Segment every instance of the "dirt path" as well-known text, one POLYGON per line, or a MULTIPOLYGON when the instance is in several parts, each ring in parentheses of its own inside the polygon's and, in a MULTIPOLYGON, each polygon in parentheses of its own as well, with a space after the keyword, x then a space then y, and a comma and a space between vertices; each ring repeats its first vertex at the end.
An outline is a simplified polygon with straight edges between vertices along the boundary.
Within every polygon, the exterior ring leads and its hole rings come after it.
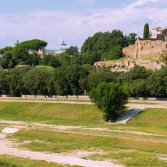
MULTIPOLYGON (((66 132, 67 134, 67 130, 70 133, 71 133, 69 130, 79 129, 84 130, 101 131, 106 132, 123 133, 135 135, 144 136, 155 136, 159 137, 164 135, 149 133, 137 131, 123 130, 117 130, 105 128, 101 128, 95 127, 97 128, 91 128, 84 126, 71 126, 57 125, 53 125, 38 123, 34 123, 36 122, 31 123, 20 121, 14 121, 4 120, 0 120, 0 124, 6 124, 7 126, 11 126, 15 128, 24 129, 34 129, 53 130, 61 132, 66 132)), ((71 132, 73 133, 75 133, 76 132, 71 132)), ((100 135, 103 136, 105 135, 100 135)))
POLYGON ((62 104, 80 104, 91 105, 95 103, 90 102, 86 102, 82 101, 84 102, 78 101, 58 101, 54 100, 56 101, 52 100, 34 100, 26 99, 27 100, 22 99, 24 100, 20 99, 22 100, 16 99, 0 99, 0 102, 11 102, 16 103, 14 102, 25 103, 47 103, 62 104))
MULTIPOLYGON (((0 99, 0 102, 11 102, 15 103, 13 102, 28 103, 48 103, 63 104, 80 104, 91 105, 95 104, 91 102, 79 101, 65 101, 61 100, 63 101, 59 100, 61 101, 57 100, 59 101, 54 100, 50 100, 46 99, 48 100, 40 99, 19 99, 15 98, 17 99, 13 98, 3 98, 5 99, 0 99)), ((163 108, 167 109, 167 102, 162 102, 164 103, 156 101, 156 103, 154 104, 133 104, 131 103, 127 104, 127 107, 136 108, 142 109, 149 108, 163 108)))
MULTIPOLYGON (((118 165, 108 161, 97 161, 85 159, 82 158, 86 156, 86 155, 90 155, 92 153, 87 153, 83 156, 79 156, 75 154, 62 154, 64 153, 56 154, 40 152, 25 150, 18 148, 11 142, 6 139, 6 135, 1 133, 0 134, 0 155, 9 155, 21 157, 34 160, 43 160, 49 162, 65 164, 72 165, 76 165, 88 167, 123 167, 123 165, 118 165)), ((16 127, 22 129, 22 128, 29 129, 40 129, 48 130, 46 129, 53 130, 59 132, 76 134, 92 136, 107 137, 113 138, 114 137, 123 138, 128 139, 128 138, 115 135, 102 135, 94 134, 83 132, 79 132, 71 131, 74 129, 81 129, 85 130, 102 131, 110 132, 123 133, 127 133, 136 135, 155 136, 161 136, 157 134, 146 133, 142 132, 136 132, 125 130, 127 131, 119 130, 112 130, 105 128, 91 128, 80 126, 70 126, 52 125, 36 123, 29 123, 21 121, 14 121, 0 120, 0 124, 5 124, 8 126, 16 127)), ((159 143, 167 143, 167 141, 157 140, 151 139, 150 142, 159 143)), ((144 139, 136 138, 133 140, 139 141, 143 141, 148 142, 148 139, 144 139)), ((98 153, 93 153, 96 154, 98 153)))
POLYGON ((143 109, 148 108, 158 108, 167 109, 167 104, 166 103, 162 104, 133 104, 130 103, 126 105, 128 106, 126 107, 135 108, 143 109))
POLYGON ((5 140, 5 136, 1 134, 0 137, 0 155, 10 155, 25 158, 33 160, 43 160, 49 162, 64 164, 69 165, 77 165, 87 167, 123 167, 123 165, 118 165, 108 161, 96 161, 83 159, 79 157, 73 155, 55 154, 38 152, 25 150, 19 149, 12 146, 12 143, 7 140, 5 140))

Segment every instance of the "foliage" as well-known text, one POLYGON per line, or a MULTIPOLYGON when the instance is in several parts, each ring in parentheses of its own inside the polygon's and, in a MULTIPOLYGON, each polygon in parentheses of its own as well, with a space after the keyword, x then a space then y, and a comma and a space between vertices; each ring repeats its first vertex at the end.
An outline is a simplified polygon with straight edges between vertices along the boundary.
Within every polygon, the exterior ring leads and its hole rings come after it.
POLYGON ((74 47, 72 46, 66 50, 66 52, 67 54, 75 56, 78 55, 79 51, 78 53, 78 47, 74 47))
POLYGON ((1 62, 1 66, 6 69, 11 68, 12 68, 17 65, 38 65, 40 60, 39 53, 38 55, 39 50, 46 48, 47 42, 40 40, 35 39, 33 40, 25 41, 18 44, 14 47, 7 47, 0 49, 0 54, 2 54, 1 62))
POLYGON ((51 81, 50 80, 54 72, 54 69, 50 68, 52 67, 47 68, 43 67, 35 67, 37 68, 33 68, 27 72, 23 78, 23 82, 25 87, 30 93, 35 95, 36 96, 38 94, 50 96, 52 93, 53 95, 53 93, 49 91, 48 86, 49 88, 48 84, 53 84, 49 82, 51 81))
POLYGON ((160 60, 167 65, 167 54, 164 54, 160 56, 160 60))
POLYGON ((147 96, 148 98, 150 94, 149 93, 147 82, 148 81, 143 79, 139 79, 134 81, 130 84, 131 97, 132 96, 133 97, 144 97, 142 98, 147 99, 147 96))
POLYGON ((143 38, 145 39, 149 39, 150 36, 149 25, 147 22, 144 26, 143 38))
POLYGON ((116 45, 118 46, 114 46, 109 52, 103 54, 101 59, 104 60, 109 60, 118 59, 122 57, 123 56, 122 53, 122 47, 120 45, 116 45))
POLYGON ((11 51, 8 51, 4 52, 4 53, 1 59, 1 66, 6 69, 11 68, 13 68, 15 66, 15 62, 13 58, 13 53, 11 51))
POLYGON ((151 96, 156 97, 167 97, 167 67, 163 67, 161 70, 157 71, 156 71, 149 77, 147 82, 148 86, 151 96))
POLYGON ((34 39, 32 40, 30 40, 22 42, 18 44, 17 44, 15 48, 20 48, 35 55, 37 55, 39 50, 44 49, 46 46, 47 44, 48 43, 42 40, 34 39))
POLYGON ((0 54, 5 54, 3 53, 8 52, 13 50, 13 47, 9 46, 7 46, 1 49, 0 50, 0 54))
POLYGON ((137 35, 136 33, 130 33, 126 38, 129 45, 131 45, 135 44, 137 37, 136 39, 137 35))
POLYGON ((114 73, 110 71, 105 70, 101 70, 99 71, 95 71, 91 72, 89 76, 88 77, 88 90, 90 91, 95 88, 96 88, 99 83, 100 85, 100 83, 105 81, 105 82, 109 83, 110 82, 116 82, 117 80, 118 75, 119 75, 118 73, 114 73))
MULTIPOLYGON (((96 61, 101 60, 102 56, 109 52, 113 49, 113 47, 119 46, 121 48, 128 45, 126 38, 120 30, 114 30, 110 33, 111 32, 107 32, 101 33, 103 32, 96 33, 93 37, 89 37, 84 43, 81 49, 81 52, 87 57, 87 61, 92 64, 96 61)), ((104 55, 103 58, 104 59, 105 59, 104 55)))
POLYGON ((130 70, 130 71, 126 73, 122 73, 118 79, 118 81, 123 82, 131 83, 135 80, 142 79, 147 79, 152 73, 152 71, 151 70, 147 70, 145 67, 143 67, 136 65, 135 67, 130 70))
POLYGON ((119 83, 109 83, 103 82, 99 84, 96 89, 92 90, 91 95, 91 96, 95 102, 99 109, 101 109, 104 114, 104 117, 106 121, 115 121, 118 116, 123 112, 124 112, 125 108, 125 104, 127 103, 128 97, 128 92, 124 85, 120 85, 119 83))
POLYGON ((60 61, 58 57, 53 55, 49 55, 45 56, 44 58, 42 58, 40 63, 41 65, 50 66, 54 67, 54 68, 58 67, 62 66, 61 65, 60 61))

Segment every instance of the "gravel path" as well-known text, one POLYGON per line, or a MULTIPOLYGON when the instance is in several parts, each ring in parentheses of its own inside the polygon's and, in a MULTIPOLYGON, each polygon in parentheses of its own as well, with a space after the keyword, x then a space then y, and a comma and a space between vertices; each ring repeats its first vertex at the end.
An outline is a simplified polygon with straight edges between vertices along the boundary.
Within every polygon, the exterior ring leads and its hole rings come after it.
MULTIPOLYGON (((20 102, 27 103, 48 103, 63 104, 80 104, 91 105, 95 104, 91 102, 79 101, 64 101, 48 100, 49 99, 45 100, 41 99, 42 100, 38 99, 37 100, 35 99, 27 99, 23 100, 25 99, 6 98, 2 99, 0 97, 0 102, 18 102, 22 103, 20 102)), ((166 110, 167 106, 167 102, 155 101, 157 103, 153 104, 135 104, 131 103, 127 104, 127 107, 134 108, 144 109, 147 108, 165 108, 166 110)))
POLYGON ((82 159, 82 158, 72 155, 54 154, 38 152, 25 150, 20 149, 16 148, 14 148, 10 142, 4 139, 4 137, 1 133, 0 138, 0 155, 10 155, 25 158, 33 160, 43 160, 49 162, 64 164, 69 165, 77 165, 85 167, 123 167, 123 165, 118 165, 108 161, 98 161, 82 159))
POLYGON ((11 102, 16 103, 14 102, 25 103, 48 103, 63 104, 82 104, 91 105, 95 103, 90 102, 86 102, 82 101, 84 102, 78 101, 58 101, 54 100, 56 101, 52 100, 32 100, 28 99, 24 100, 14 99, 0 99, 0 102, 11 102))
POLYGON ((158 108, 167 109, 167 103, 161 104, 129 104, 131 103, 127 104, 127 107, 134 108, 142 109, 149 108, 158 108))
POLYGON ((162 136, 164 135, 149 133, 137 131, 123 130, 117 130, 105 128, 98 127, 94 128, 90 128, 85 126, 71 126, 57 125, 53 125, 38 123, 32 122, 34 123, 29 123, 21 121, 16 121, 4 120, 0 120, 0 124, 6 124, 7 126, 11 126, 15 128, 24 129, 30 129, 28 128, 35 129, 45 129, 43 130, 47 129, 54 130, 55 128, 55 132, 57 130, 64 132, 65 131, 69 131, 70 134, 70 130, 77 129, 86 130, 99 131, 108 132, 123 133, 142 136, 155 136, 160 137, 158 136, 162 136))

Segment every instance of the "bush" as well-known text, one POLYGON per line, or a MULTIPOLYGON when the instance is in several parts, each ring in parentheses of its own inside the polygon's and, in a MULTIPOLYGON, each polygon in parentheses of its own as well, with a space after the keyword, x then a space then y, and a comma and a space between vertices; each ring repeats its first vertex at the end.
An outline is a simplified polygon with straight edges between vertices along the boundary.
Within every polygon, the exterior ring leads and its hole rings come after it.
POLYGON ((104 118, 107 122, 110 121, 115 121, 120 114, 125 111, 125 104, 127 103, 128 99, 128 90, 126 86, 127 85, 121 85, 118 83, 110 83, 102 82, 96 87, 98 88, 93 89, 90 94, 91 97, 98 107, 104 114, 104 118))

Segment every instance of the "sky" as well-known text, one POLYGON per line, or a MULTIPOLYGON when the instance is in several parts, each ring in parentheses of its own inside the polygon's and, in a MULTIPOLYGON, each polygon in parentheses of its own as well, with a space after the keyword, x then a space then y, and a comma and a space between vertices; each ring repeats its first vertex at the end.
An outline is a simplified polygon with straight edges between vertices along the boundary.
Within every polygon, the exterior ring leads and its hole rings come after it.
POLYGON ((18 39, 21 43, 21 41, 33 39, 42 39, 48 42, 47 49, 56 49, 62 43, 63 39, 68 45, 81 47, 84 41, 90 36, 97 32, 102 31, 100 32, 111 31, 115 29, 119 29, 128 35, 129 33, 134 32, 140 36, 142 35, 143 27, 145 23, 149 23, 150 29, 156 27, 163 27, 167 28, 167 0, 0 0, 1 4, 0 17, 0 47, 9 46, 14 45, 18 39))

